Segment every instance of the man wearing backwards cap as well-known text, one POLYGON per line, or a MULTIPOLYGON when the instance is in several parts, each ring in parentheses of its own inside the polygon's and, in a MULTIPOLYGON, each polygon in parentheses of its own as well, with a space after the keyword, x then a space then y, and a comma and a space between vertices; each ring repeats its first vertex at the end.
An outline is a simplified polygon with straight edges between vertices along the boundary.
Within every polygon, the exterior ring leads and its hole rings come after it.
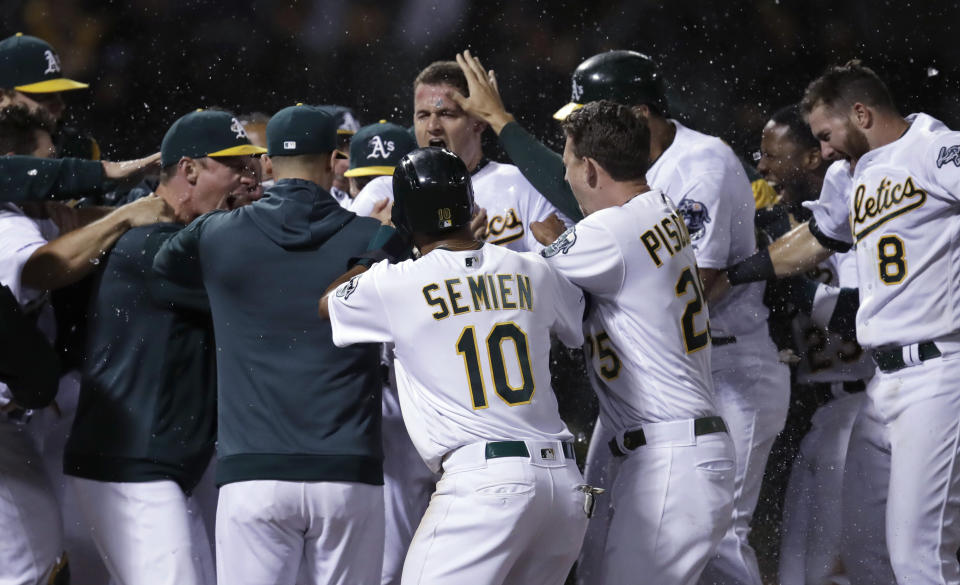
POLYGON ((60 156, 72 156, 97 160, 101 157, 99 146, 92 137, 85 135, 73 128, 62 126, 62 120, 65 107, 61 92, 87 88, 89 85, 63 77, 59 57, 51 45, 36 37, 18 33, 0 42, 0 107, 17 103, 26 105, 32 109, 40 108, 49 113, 59 125, 54 139, 60 156))
POLYGON ((384 537, 380 389, 377 345, 368 344, 339 349, 333 345, 329 323, 316 320, 317 302, 334 280, 346 270, 349 259, 365 253, 380 224, 342 209, 328 192, 333 178, 331 155, 336 148, 335 118, 315 107, 300 105, 283 109, 272 117, 267 127, 268 161, 276 181, 261 200, 235 211, 206 214, 164 244, 154 262, 154 270, 174 283, 201 283, 209 296, 217 345, 218 388, 224 391, 218 404, 217 484, 221 486, 217 511, 216 544, 218 583, 232 585, 293 584, 303 563, 302 580, 312 583, 368 584, 379 581, 384 537))
POLYGON ((207 110, 190 113, 176 121, 164 136, 161 149, 163 172, 155 194, 171 206, 174 221, 130 230, 118 240, 93 280, 89 319, 78 410, 64 456, 64 472, 72 476, 80 507, 90 522, 97 547, 115 583, 120 585, 167 584, 204 585, 215 580, 210 543, 191 493, 212 456, 216 434, 216 408, 213 344, 206 299, 201 289, 175 286, 158 278, 151 269, 153 257, 160 245, 193 219, 226 203, 226 195, 252 179, 245 159, 264 150, 249 143, 238 121, 228 112, 207 110))
POLYGON ((392 178, 394 169, 401 158, 417 147, 415 138, 403 127, 382 120, 378 123, 366 126, 360 129, 353 138, 350 147, 349 169, 344 173, 350 183, 350 192, 354 200, 349 209, 360 216, 371 216, 377 204, 384 200, 393 201, 392 178))

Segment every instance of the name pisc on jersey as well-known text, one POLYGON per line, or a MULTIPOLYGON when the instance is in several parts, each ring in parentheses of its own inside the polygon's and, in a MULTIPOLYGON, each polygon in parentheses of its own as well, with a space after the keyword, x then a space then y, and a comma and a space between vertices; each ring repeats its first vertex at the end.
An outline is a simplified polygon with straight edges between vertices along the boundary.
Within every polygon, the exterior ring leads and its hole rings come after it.
POLYGON ((852 190, 842 195, 824 193, 813 212, 819 230, 828 237, 853 244, 856 250, 860 288, 860 306, 856 321, 858 340, 866 348, 917 343, 956 333, 960 328, 960 277, 956 268, 960 262, 960 224, 957 220, 960 192, 960 159, 950 153, 960 153, 960 132, 952 131, 941 122, 925 114, 914 114, 907 117, 911 127, 898 140, 869 152, 858 160, 852 180, 852 190))
POLYGON ((586 217, 542 253, 558 272, 591 295, 591 309, 584 325, 587 350, 605 424, 616 431, 636 428, 643 424, 715 415, 710 367, 710 318, 701 286, 691 239, 677 208, 662 192, 654 190, 637 196, 623 206, 601 210, 586 217))
POLYGON ((329 300, 333 339, 337 345, 364 342, 395 343, 395 371, 402 412, 412 441, 427 464, 437 472, 445 453, 473 442, 526 439, 568 440, 572 437, 559 417, 556 399, 550 386, 549 355, 551 330, 569 347, 582 345, 583 292, 553 272, 541 257, 487 244, 477 251, 435 250, 418 259, 391 265, 383 261, 340 287, 329 300), (397 311, 396 299, 405 299, 401 311, 397 311))
MULTIPOLYGON (((699 267, 721 270, 756 252, 756 239, 753 227, 755 207, 751 185, 739 160, 731 148, 718 138, 701 133, 684 126, 676 120, 670 120, 676 129, 675 139, 649 169, 646 176, 649 185, 664 192, 676 205, 687 226, 699 267)), ((711 305, 713 335, 723 337, 754 333, 766 327, 768 311, 762 301, 764 283, 756 283, 734 288, 719 301, 711 305)))

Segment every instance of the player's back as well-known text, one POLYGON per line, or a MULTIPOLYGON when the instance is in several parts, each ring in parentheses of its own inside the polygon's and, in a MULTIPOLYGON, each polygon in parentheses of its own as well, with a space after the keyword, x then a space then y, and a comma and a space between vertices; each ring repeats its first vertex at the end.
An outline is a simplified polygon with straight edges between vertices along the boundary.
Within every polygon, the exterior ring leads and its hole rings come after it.
POLYGON ((604 209, 585 218, 555 247, 544 252, 562 273, 591 294, 591 307, 585 326, 603 415, 614 430, 631 429, 643 424, 716 415, 710 372, 710 343, 709 318, 687 229, 671 201, 661 191, 650 191, 637 196, 623 206, 604 209))
MULTIPOLYGON (((525 439, 566 440, 572 438, 558 414, 557 403, 551 387, 549 367, 550 331, 555 330, 567 345, 579 345, 582 339, 581 322, 584 295, 575 287, 551 271, 542 258, 486 244, 477 250, 461 251, 437 249, 418 259, 390 266, 378 263, 372 270, 380 298, 399 300, 398 311, 387 314, 395 341, 396 375, 405 422, 416 447, 434 469, 444 454, 460 446, 476 442, 525 439)), ((357 286, 364 287, 368 279, 360 279, 357 286)))

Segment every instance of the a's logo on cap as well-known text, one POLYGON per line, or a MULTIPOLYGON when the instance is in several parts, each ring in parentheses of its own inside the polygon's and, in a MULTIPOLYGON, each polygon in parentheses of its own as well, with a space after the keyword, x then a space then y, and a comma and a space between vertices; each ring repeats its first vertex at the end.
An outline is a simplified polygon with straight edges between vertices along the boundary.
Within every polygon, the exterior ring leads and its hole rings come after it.
POLYGON ((247 134, 242 124, 238 119, 234 117, 230 126, 230 130, 236 133, 236 139, 248 139, 247 134))
POLYGON ((370 149, 370 154, 367 155, 366 159, 379 158, 388 159, 389 155, 395 150, 395 145, 393 141, 383 141, 380 136, 373 136, 368 142, 368 146, 370 149))
POLYGON ((296 141, 284 141, 283 146, 284 150, 291 150, 296 149, 296 141))
POLYGON ((582 84, 578 84, 576 79, 572 77, 572 96, 571 101, 578 103, 584 92, 582 84))
POLYGON ((61 71, 60 62, 58 56, 50 50, 44 51, 44 56, 47 62, 47 67, 43 74, 56 73, 61 71))

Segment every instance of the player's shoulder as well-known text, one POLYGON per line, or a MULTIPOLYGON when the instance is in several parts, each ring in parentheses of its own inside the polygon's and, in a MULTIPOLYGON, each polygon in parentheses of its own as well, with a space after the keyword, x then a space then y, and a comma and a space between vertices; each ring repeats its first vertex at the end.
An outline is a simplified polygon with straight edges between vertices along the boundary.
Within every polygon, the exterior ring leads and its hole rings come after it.
POLYGON ((742 176, 745 184, 749 187, 749 182, 740 160, 730 146, 718 137, 706 134, 686 127, 678 122, 674 121, 677 127, 677 134, 674 141, 670 148, 675 149, 674 159, 678 171, 690 179, 694 179, 700 176, 713 174, 732 175, 742 176))

